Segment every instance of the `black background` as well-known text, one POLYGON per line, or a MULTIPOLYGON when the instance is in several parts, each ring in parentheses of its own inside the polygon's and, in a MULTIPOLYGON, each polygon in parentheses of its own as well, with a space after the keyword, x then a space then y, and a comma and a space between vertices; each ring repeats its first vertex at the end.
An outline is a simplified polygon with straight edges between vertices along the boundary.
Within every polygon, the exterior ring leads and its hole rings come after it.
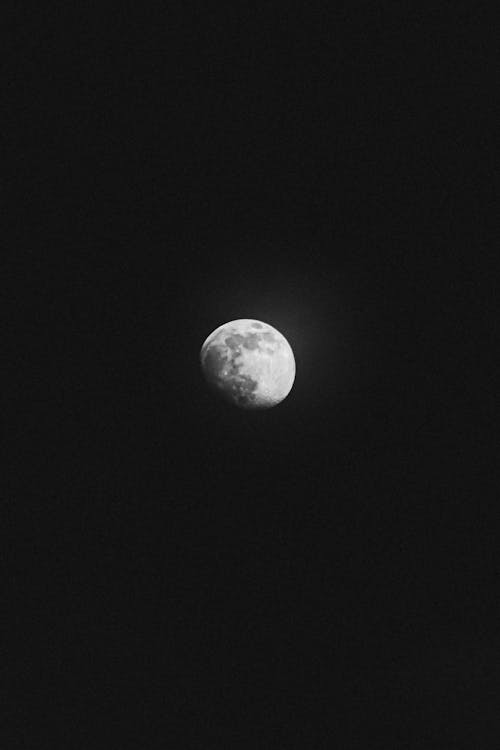
POLYGON ((40 9, 27 21, 7 12, 12 54, 5 66, 8 150, 16 156, 6 174, 14 211, 8 215, 10 311, 7 316, 6 390, 12 484, 6 485, 8 620, 20 644, 12 647, 15 747, 276 748, 448 748, 495 747, 499 729, 496 529, 492 493, 493 434, 491 236, 493 162, 488 71, 493 36, 480 5, 441 3, 425 16, 410 3, 352 3, 314 11, 222 8, 177 14, 158 7, 110 16, 40 9), (230 409, 206 390, 197 361, 202 342, 219 324, 242 316, 265 320, 285 334, 295 353, 298 374, 291 395, 275 409, 256 414, 230 409))

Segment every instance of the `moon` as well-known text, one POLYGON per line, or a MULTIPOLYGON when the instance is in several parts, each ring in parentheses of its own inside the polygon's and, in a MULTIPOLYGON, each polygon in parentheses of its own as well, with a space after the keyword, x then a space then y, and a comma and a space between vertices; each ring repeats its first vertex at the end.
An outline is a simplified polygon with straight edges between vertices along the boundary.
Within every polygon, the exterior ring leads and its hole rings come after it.
POLYGON ((224 324, 215 329, 206 339, 201 349, 200 356, 202 370, 209 385, 230 402, 243 409, 265 409, 273 407, 285 399, 291 390, 294 382, 296 370, 294 355, 289 343, 281 333, 269 324, 254 319, 238 319, 224 324))

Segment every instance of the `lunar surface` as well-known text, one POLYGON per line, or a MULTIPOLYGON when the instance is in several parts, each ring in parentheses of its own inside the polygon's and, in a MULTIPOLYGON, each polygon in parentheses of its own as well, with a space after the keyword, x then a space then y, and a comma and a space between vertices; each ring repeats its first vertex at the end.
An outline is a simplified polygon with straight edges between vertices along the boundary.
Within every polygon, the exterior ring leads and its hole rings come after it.
POLYGON ((209 384, 230 402, 244 409, 264 409, 272 407, 281 402, 290 393, 295 377, 295 362, 292 349, 282 334, 271 326, 261 321, 249 319, 238 319, 220 326, 210 334, 203 344, 200 355, 202 370, 209 384))

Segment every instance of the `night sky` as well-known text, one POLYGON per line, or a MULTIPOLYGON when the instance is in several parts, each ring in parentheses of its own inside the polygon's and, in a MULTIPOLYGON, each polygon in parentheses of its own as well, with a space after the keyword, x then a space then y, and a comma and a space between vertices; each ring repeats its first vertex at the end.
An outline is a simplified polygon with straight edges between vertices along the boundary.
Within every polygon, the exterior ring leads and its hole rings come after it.
POLYGON ((177 15, 158 8, 107 16, 38 10, 27 24, 12 12, 11 59, 6 65, 7 128, 15 162, 7 170, 12 263, 6 277, 11 307, 8 314, 6 411, 13 481, 6 488, 8 621, 20 644, 12 647, 15 740, 5 748, 143 749, 305 748, 494 748, 500 731, 500 647, 497 612, 498 533, 493 498, 492 257, 488 252, 493 207, 488 68, 493 36, 480 6, 440 2, 427 16, 410 3, 349 3, 313 10, 236 9, 177 15), (295 354, 297 373, 293 391, 279 406, 263 412, 241 411, 213 398, 200 372, 199 352, 204 339, 223 322, 247 317, 265 321, 284 333, 295 354))

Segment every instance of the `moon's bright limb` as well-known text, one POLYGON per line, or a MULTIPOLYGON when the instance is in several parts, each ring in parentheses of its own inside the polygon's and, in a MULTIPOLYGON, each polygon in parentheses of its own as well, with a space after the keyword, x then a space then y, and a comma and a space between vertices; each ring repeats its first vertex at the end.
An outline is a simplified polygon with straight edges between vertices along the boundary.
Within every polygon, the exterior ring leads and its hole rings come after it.
POLYGON ((241 408, 252 409, 269 408, 281 402, 289 393, 293 385, 296 370, 294 357, 291 347, 283 335, 273 327, 261 321, 250 319, 238 319, 222 325, 213 331, 204 342, 200 353, 201 365, 207 381, 229 400, 241 408))

